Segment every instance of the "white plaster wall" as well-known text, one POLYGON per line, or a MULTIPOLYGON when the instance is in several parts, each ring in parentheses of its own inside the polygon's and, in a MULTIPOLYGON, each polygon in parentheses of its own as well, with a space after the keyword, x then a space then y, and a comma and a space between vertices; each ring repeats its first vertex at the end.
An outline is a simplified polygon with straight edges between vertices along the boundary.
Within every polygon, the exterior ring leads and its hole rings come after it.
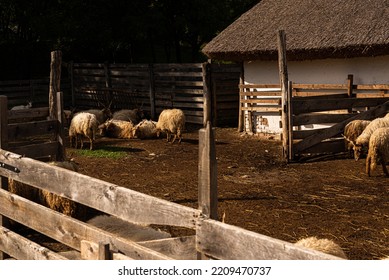
MULTIPOLYGON (((389 84, 389 56, 381 56, 379 57, 344 59, 329 59, 306 61, 293 61, 287 62, 289 80, 295 83, 304 83, 313 84, 317 83, 330 84, 346 84, 348 74, 353 74, 354 78, 354 84, 389 84)), ((277 61, 246 61, 244 65, 245 84, 279 84, 279 73, 277 61)), ((281 117, 273 114, 263 114, 253 113, 253 132, 277 133, 281 133, 280 122, 281 117), (265 123, 262 119, 266 119, 265 123)), ((312 129, 312 127, 301 127, 301 129, 312 129)), ((246 123, 246 130, 249 128, 246 123)))
MULTIPOLYGON (((293 61, 287 62, 288 74, 289 80, 295 83, 316 83, 341 84, 346 83, 348 74, 353 74, 354 78, 354 84, 389 84, 389 56, 379 56, 379 57, 344 59, 329 59, 305 61, 293 61)), ((278 61, 245 61, 244 66, 245 83, 269 84, 278 84, 279 80, 278 61)))

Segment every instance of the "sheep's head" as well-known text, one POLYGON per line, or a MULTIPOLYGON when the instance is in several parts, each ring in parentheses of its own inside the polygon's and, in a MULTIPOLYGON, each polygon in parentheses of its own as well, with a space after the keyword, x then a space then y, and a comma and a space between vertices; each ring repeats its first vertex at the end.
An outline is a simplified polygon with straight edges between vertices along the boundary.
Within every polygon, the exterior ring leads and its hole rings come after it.
POLYGON ((353 144, 354 155, 354 159, 357 161, 359 160, 363 152, 363 146, 358 144, 355 144, 354 142, 350 142, 353 144))

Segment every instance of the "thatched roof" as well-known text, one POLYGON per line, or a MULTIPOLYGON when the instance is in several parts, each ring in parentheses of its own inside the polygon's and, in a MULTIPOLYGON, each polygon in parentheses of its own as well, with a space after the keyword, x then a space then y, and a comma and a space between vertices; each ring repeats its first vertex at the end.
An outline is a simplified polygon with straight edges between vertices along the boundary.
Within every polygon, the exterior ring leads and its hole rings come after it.
POLYGON ((277 59, 277 30, 286 30, 287 59, 292 60, 331 58, 339 58, 365 56, 389 55, 389 0, 263 0, 246 13, 245 13, 204 47, 203 51, 209 58, 223 60, 241 61, 250 60, 272 60, 277 59))

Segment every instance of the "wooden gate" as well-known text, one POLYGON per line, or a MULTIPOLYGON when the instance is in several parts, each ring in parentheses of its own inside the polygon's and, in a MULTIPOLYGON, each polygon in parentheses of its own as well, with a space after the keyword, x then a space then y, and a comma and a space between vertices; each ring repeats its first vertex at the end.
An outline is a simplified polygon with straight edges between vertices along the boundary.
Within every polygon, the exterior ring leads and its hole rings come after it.
POLYGON ((305 156, 319 155, 324 154, 333 154, 345 151, 345 144, 342 135, 345 125, 352 120, 359 119, 370 120, 385 115, 389 110, 389 94, 388 96, 389 85, 352 85, 352 76, 349 76, 349 84, 339 85, 299 84, 294 85, 290 81, 287 92, 287 96, 282 96, 288 100, 282 113, 287 115, 282 124, 287 126, 287 135, 283 134, 283 137, 288 140, 284 146, 284 154, 289 162, 300 159, 305 156))

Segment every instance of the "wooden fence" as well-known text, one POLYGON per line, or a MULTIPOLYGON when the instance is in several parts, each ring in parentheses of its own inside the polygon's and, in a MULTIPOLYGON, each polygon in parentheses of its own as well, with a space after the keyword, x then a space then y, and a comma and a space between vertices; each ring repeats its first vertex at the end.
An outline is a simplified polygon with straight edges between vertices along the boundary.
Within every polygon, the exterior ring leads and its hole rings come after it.
POLYGON ((67 66, 72 88, 72 106, 79 108, 86 108, 106 106, 110 104, 113 110, 126 108, 130 109, 140 107, 148 111, 153 119, 165 108, 179 108, 183 110, 189 123, 204 124, 204 99, 205 93, 209 94, 212 104, 212 121, 214 125, 236 124, 238 117, 238 87, 241 68, 237 65, 221 65, 204 63, 190 64, 110 64, 74 63, 70 62, 67 66))
POLYGON ((385 115, 389 110, 389 85, 353 85, 353 78, 350 74, 345 84, 294 84, 290 81, 287 92, 283 94, 279 85, 264 85, 258 84, 240 85, 240 122, 242 131, 245 123, 249 130, 253 128, 253 113, 265 116, 274 115, 280 118, 280 127, 286 128, 281 137, 286 140, 283 145, 285 159, 292 161, 308 156, 340 153, 345 151, 345 146, 342 134, 345 125, 350 121, 356 119, 364 119, 369 120, 385 115), (282 107, 283 99, 287 100, 285 108, 282 107))
MULTIPOLYGON (((296 246, 290 243, 249 231, 211 219, 217 215, 216 155, 213 131, 208 121, 206 128, 200 129, 199 140, 199 210, 140 193, 126 188, 17 154, 1 147, 0 152, 0 257, 5 258, 9 256, 16 259, 38 259, 42 260, 67 258, 19 234, 7 226, 10 219, 53 239, 75 251, 80 259, 196 259, 200 258, 229 259, 339 259, 330 255, 296 246), (137 242, 122 238, 88 224, 78 219, 61 214, 27 199, 7 191, 8 178, 31 186, 48 191, 129 222, 185 228, 194 230, 196 234, 188 236, 179 236, 165 239, 137 242)), ((9 125, 2 125, 0 139, 6 143, 11 142, 6 139, 12 129, 9 125)), ((4 99, 0 106, 1 116, 5 116, 4 99)), ((27 122, 26 127, 35 123, 27 122)))

